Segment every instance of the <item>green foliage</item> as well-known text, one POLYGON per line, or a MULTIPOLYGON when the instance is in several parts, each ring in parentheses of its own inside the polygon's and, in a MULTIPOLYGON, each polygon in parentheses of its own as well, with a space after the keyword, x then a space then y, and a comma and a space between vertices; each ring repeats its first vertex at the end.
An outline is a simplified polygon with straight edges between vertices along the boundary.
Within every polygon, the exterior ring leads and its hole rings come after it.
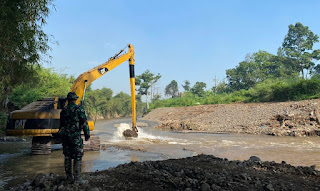
POLYGON ((232 69, 227 70, 226 73, 228 81, 228 86, 231 90, 235 90, 248 89, 252 87, 257 83, 262 82, 267 79, 276 78, 286 78, 290 76, 294 76, 298 74, 292 62, 292 60, 282 56, 280 51, 278 56, 273 55, 265 51, 261 51, 261 50, 251 55, 248 55, 245 61, 239 63, 239 65, 232 69))
MULTIPOLYGON (((92 91, 90 87, 89 89, 88 87, 85 102, 85 108, 88 115, 89 116, 95 120, 99 117, 107 118, 122 117, 126 117, 131 115, 131 96, 123 92, 121 92, 114 96, 112 90, 108 88, 97 89, 92 91)), ((140 96, 137 96, 137 104, 136 106, 137 114, 141 114, 143 109, 144 109, 142 105, 141 98, 140 96)))
POLYGON ((155 77, 155 74, 152 73, 148 70, 145 71, 145 72, 140 75, 136 76, 135 85, 139 86, 138 90, 137 90, 140 95, 146 95, 147 110, 148 108, 149 110, 149 101, 148 99, 150 86, 151 88, 161 77, 162 76, 158 73, 155 77))
POLYGON ((175 97, 178 93, 178 83, 174 80, 173 80, 170 82, 171 83, 167 85, 165 89, 165 95, 168 96, 175 97))
POLYGON ((155 102, 150 105, 150 109, 165 107, 169 107, 190 106, 197 105, 198 100, 199 98, 191 93, 189 92, 188 92, 184 94, 180 98, 176 97, 177 98, 172 98, 160 100, 155 101, 155 102))
POLYGON ((190 82, 187 80, 185 80, 183 85, 182 86, 186 92, 190 91, 190 82))
POLYGON ((0 68, 0 82, 1 86, 0 91, 1 110, 6 110, 8 102, 8 96, 15 87, 31 81, 34 75, 34 65, 37 65, 41 59, 41 55, 45 55, 50 48, 48 45, 49 38, 41 28, 46 24, 46 19, 49 14, 52 3, 52 0, 30 0, 26 1, 16 0, 1 0, 0 3, 0 68))
POLYGON ((150 108, 167 107, 193 106, 196 105, 219 104, 239 103, 256 102, 266 102, 289 101, 294 101, 299 100, 320 98, 320 77, 313 77, 310 79, 305 80, 305 79, 294 77, 295 78, 279 79, 269 79, 263 82, 258 83, 254 86, 248 90, 244 90, 234 91, 230 93, 226 93, 216 94, 210 91, 205 92, 204 96, 200 97, 197 95, 190 92, 185 93, 181 98, 171 98, 163 100, 159 100, 152 104, 150 108))
POLYGON ((47 68, 37 67, 35 70, 36 74, 33 82, 15 87, 12 92, 9 96, 10 103, 14 105, 15 108, 21 108, 26 105, 34 101, 47 97, 65 97, 70 90, 74 80, 72 76, 70 77, 65 74, 60 74, 56 72, 51 68, 47 68))
POLYGON ((255 85, 255 88, 249 90, 250 102, 260 102, 281 101, 289 101, 318 98, 320 94, 319 95, 320 87, 320 82, 319 78, 314 78, 305 80, 300 78, 296 78, 294 79, 290 79, 274 81, 267 81, 263 83, 255 85))
POLYGON ((194 86, 191 88, 191 92, 196 95, 200 97, 203 97, 205 93, 204 87, 205 89, 206 87, 206 83, 202 82, 196 82, 194 86))
POLYGON ((224 80, 222 81, 217 83, 216 86, 212 87, 212 92, 214 92, 216 94, 220 94, 230 92, 230 89, 225 81, 224 80))
MULTIPOLYGON (((259 51, 250 55, 248 55, 245 61, 239 63, 239 65, 232 69, 227 70, 226 72, 228 83, 228 87, 231 91, 235 91, 243 89, 247 90, 266 80, 274 79, 276 78, 281 80, 296 77, 301 73, 304 79, 304 71, 313 75, 320 76, 320 66, 315 66, 315 62, 320 59, 320 49, 312 51, 314 43, 318 42, 319 37, 312 32, 307 26, 303 26, 300 22, 293 25, 289 25, 289 31, 285 38, 281 48, 279 48, 277 56, 271 54, 265 51, 259 51)), ((263 98, 269 101, 269 98, 265 97, 263 98)), ((261 96, 265 95, 261 92, 261 96)))
POLYGON ((161 77, 161 75, 159 74, 156 76, 148 70, 145 71, 145 72, 140 75, 136 76, 135 85, 139 86, 139 87, 138 91, 140 95, 147 95, 149 89, 152 85, 152 84, 157 82, 161 77))
POLYGON ((318 35, 314 34, 307 26, 305 26, 301 23, 297 22, 295 25, 289 25, 289 29, 287 34, 282 45, 286 57, 291 58, 294 62, 295 65, 299 72, 301 72, 303 78, 304 76, 304 69, 308 70, 312 68, 315 64, 315 62, 313 61, 319 60, 320 52, 320 50, 315 50, 312 52, 310 52, 313 48, 314 43, 319 42, 319 38, 318 35))
POLYGON ((157 95, 154 95, 151 101, 153 103, 159 100, 160 100, 161 96, 159 94, 155 94, 157 95))

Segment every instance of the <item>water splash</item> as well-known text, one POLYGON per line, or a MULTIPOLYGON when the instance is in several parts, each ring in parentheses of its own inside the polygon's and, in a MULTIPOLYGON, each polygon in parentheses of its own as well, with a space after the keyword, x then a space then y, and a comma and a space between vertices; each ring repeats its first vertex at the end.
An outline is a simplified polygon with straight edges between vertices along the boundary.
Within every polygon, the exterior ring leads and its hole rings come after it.
POLYGON ((129 124, 125 123, 121 123, 117 128, 117 131, 115 131, 111 140, 109 141, 113 142, 117 142, 125 140, 125 137, 123 136, 123 132, 128 129, 131 129, 129 124))
POLYGON ((132 130, 131 129, 130 125, 126 123, 122 123, 117 127, 117 131, 115 131, 111 140, 109 141, 114 142, 119 142, 128 140, 128 141, 132 142, 132 141, 156 143, 162 142, 166 142, 173 141, 173 140, 177 141, 177 139, 161 136, 156 136, 146 132, 141 128, 137 127, 138 131, 138 137, 136 138, 130 138, 130 140, 126 139, 123 135, 123 132, 128 129, 132 130))

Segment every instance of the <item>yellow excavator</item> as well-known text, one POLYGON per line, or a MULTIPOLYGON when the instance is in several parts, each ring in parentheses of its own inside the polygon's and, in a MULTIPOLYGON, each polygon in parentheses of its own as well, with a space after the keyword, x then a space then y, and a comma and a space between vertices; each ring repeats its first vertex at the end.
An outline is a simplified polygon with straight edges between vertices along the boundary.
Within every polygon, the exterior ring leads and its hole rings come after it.
MULTIPOLYGON (((62 109, 66 104, 66 98, 53 97, 55 98, 46 98, 33 102, 19 110, 14 111, 10 113, 9 119, 6 130, 6 135, 19 136, 33 136, 32 141, 32 154, 51 154, 51 145, 61 143, 57 133, 59 129, 60 121, 60 113, 62 109)), ((122 134, 126 137, 137 137, 136 116, 135 78, 134 69, 135 60, 134 59, 134 48, 130 43, 126 48, 121 50, 106 62, 79 75, 75 81, 70 91, 75 92, 79 97, 76 103, 79 104, 84 101, 86 88, 94 81, 102 76, 122 63, 128 60, 129 62, 130 81, 131 93, 132 119, 132 130, 127 130, 122 134), (127 52, 124 51, 128 48, 127 52)), ((84 143, 85 147, 85 150, 100 150, 100 140, 96 136, 91 136, 90 140, 84 143)), ((94 125, 93 121, 88 121, 90 131, 94 130, 94 125)))

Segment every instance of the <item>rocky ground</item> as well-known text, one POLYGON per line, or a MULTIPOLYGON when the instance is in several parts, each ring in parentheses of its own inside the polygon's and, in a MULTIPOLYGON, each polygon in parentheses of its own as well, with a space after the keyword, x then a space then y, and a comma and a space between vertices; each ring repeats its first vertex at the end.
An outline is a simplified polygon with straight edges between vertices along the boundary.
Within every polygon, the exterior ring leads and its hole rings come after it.
MULTIPOLYGON (((38 174, 33 180, 9 189, 13 190, 51 190, 55 191, 66 190, 83 190, 88 191, 111 190, 182 190, 186 191, 193 190, 207 191, 214 190, 320 190, 320 172, 315 170, 315 166, 307 167, 294 167, 287 163, 263 162, 257 157, 251 157, 246 161, 231 161, 209 155, 199 155, 193 157, 160 161, 134 162, 117 166, 108 170, 91 173, 84 173, 84 178, 89 180, 89 184, 67 184, 64 176, 53 174, 38 174)), ((320 99, 296 102, 243 104, 212 105, 176 108, 162 108, 154 110, 144 117, 144 120, 156 121, 160 124, 156 128, 168 129, 177 131, 194 132, 194 131, 215 133, 224 132, 277 135, 278 136, 305 136, 320 135, 320 99)))
POLYGON ((157 121, 159 124, 157 128, 188 132, 189 131, 196 131, 217 133, 222 132, 258 134, 264 134, 280 136, 320 136, 320 99, 315 99, 313 100, 308 100, 292 102, 266 103, 250 103, 206 105, 188 107, 166 108, 160 108, 153 110, 144 117, 143 120, 157 121))
POLYGON ((231 161, 209 155, 198 155, 198 156, 180 159, 173 159, 162 161, 132 162, 103 171, 91 173, 85 173, 84 176, 90 182, 87 184, 66 184, 65 177, 54 174, 39 174, 32 180, 10 190, 51 190, 55 191, 66 190, 84 190, 88 191, 111 190, 182 190, 186 191, 195 190, 207 191, 214 190, 312 190, 320 190, 320 172, 315 170, 314 166, 308 167, 294 167, 283 162, 279 164, 274 162, 263 162, 257 157, 252 156, 248 161, 231 161))

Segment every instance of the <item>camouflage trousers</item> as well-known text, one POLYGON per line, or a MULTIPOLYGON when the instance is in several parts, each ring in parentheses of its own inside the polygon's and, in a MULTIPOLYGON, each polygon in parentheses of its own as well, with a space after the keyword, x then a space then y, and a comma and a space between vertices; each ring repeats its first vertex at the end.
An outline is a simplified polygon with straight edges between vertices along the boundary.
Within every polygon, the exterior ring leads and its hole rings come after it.
POLYGON ((84 153, 83 146, 83 140, 80 135, 79 136, 71 137, 66 136, 63 141, 63 153, 65 156, 66 157, 80 161, 81 160, 84 153))

